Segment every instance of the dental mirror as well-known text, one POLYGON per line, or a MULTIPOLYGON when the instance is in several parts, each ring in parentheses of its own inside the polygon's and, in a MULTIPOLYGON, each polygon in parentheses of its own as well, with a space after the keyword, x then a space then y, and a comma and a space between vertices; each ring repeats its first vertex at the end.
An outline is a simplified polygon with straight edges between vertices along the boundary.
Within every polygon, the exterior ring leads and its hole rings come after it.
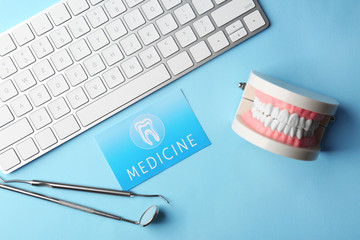
POLYGON ((139 223, 140 226, 144 227, 148 225, 153 222, 157 215, 158 215, 159 211, 159 210, 158 206, 154 205, 152 206, 151 206, 144 212, 140 218, 139 223))

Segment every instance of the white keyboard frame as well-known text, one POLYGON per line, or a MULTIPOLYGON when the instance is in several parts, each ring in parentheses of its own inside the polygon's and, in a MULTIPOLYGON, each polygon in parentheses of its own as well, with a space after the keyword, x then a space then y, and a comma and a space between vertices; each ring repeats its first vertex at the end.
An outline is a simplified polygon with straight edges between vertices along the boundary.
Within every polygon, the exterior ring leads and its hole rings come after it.
MULTIPOLYGON (((37 144, 40 153, 33 157, 25 161, 21 160, 21 163, 6 171, 1 169, 4 174, 10 173, 18 169, 57 147, 61 145, 94 126, 138 101, 163 87, 202 65, 207 62, 250 38, 269 27, 269 21, 257 0, 253 0, 256 6, 249 11, 234 19, 228 23, 221 27, 218 28, 209 14, 229 1, 226 1, 218 5, 213 1, 215 7, 206 13, 201 15, 202 16, 208 15, 216 29, 212 33, 200 38, 195 30, 197 41, 184 48, 181 47, 174 33, 189 25, 199 19, 199 15, 195 9, 193 10, 197 17, 184 25, 181 25, 175 16, 174 11, 181 5, 192 1, 188 0, 183 0, 184 3, 181 4, 168 11, 164 7, 163 3, 159 0, 160 5, 163 7, 164 13, 150 21, 146 20, 146 24, 132 31, 127 26, 128 33, 119 39, 113 41, 108 37, 110 41, 110 45, 115 42, 119 45, 119 41, 129 35, 136 32, 151 23, 157 26, 155 22, 160 17, 168 13, 172 13, 179 27, 170 33, 163 36, 157 27, 160 37, 159 39, 147 46, 142 48, 145 49, 151 46, 156 46, 157 43, 166 37, 171 36, 175 39, 180 49, 176 54, 174 54, 167 58, 163 58, 159 52, 159 54, 162 59, 159 63, 148 69, 142 65, 144 71, 139 74, 114 89, 120 87, 132 81, 143 74, 161 64, 164 64, 167 68, 171 78, 168 80, 139 96, 134 98, 130 101, 85 127, 81 125, 80 121, 77 119, 81 129, 75 133, 63 140, 57 138, 58 142, 54 145, 42 151, 37 144), (230 44, 228 46, 217 52, 213 52, 207 40, 208 37, 220 30, 225 32, 225 28, 231 23, 237 20, 241 20, 248 33, 245 37, 235 42, 232 42, 227 35, 227 38, 230 44), (175 76, 171 72, 166 62, 170 59, 183 51, 183 49, 187 51, 194 64, 194 65, 181 73, 175 76), (198 63, 194 59, 190 53, 189 48, 202 40, 206 42, 211 51, 212 55, 206 59, 198 63), (243 17, 256 10, 258 10, 265 21, 265 25, 252 32, 248 28, 244 22, 243 17)), ((10 55, 17 50, 27 46, 31 49, 31 43, 40 38, 46 36, 50 39, 49 35, 53 30, 50 31, 38 37, 31 26, 30 21, 39 15, 45 13, 48 15, 49 10, 58 4, 62 3, 66 5, 73 19, 79 16, 83 16, 90 10, 100 5, 98 4, 94 6, 88 1, 90 8, 83 13, 76 16, 73 15, 68 6, 65 0, 63 0, 58 3, 48 8, 8 30, 1 34, 11 34, 12 30, 26 22, 31 28, 35 36, 35 39, 20 47, 16 43, 17 49, 5 56, 10 55)), ((16 149, 15 145, 23 140, 31 137, 36 142, 34 135, 39 132, 48 127, 49 125, 40 130, 36 130, 31 123, 34 130, 34 132, 23 139, 0 151, 0 154, 13 147, 20 160, 21 159, 16 149)), ((40 108, 44 107, 44 105, 37 107, 33 106, 33 110, 26 114, 20 117, 15 117, 12 123, 6 125, 0 128, 0 130, 7 127, 25 117, 31 122, 29 119, 29 114, 40 108)), ((127 13, 130 8, 125 1, 123 1, 128 10, 115 18, 109 18, 109 21, 102 26, 94 29, 90 24, 91 29, 90 33, 102 28, 103 29, 110 22, 119 17, 123 19, 123 15, 127 13)), ((59 49, 54 46, 54 51, 50 56, 63 49, 82 38, 86 38, 89 33, 82 37, 75 39, 71 31, 70 34, 73 38, 71 43, 59 49)), ((76 116, 76 112, 102 97, 102 96, 91 101, 84 106, 77 109, 72 109, 70 106, 70 113, 66 114, 63 118, 71 114, 76 116)), ((109 67, 105 62, 106 68, 107 69, 94 76, 89 76, 87 81, 102 75, 103 73, 112 68, 119 65, 119 63, 109 67)), ((55 75, 44 81, 42 83, 60 74, 64 74, 64 72, 70 68, 67 68, 60 72, 55 71, 55 75)), ((130 56, 125 56, 123 49, 121 49, 125 57, 121 62, 133 56, 138 56, 141 50, 130 56)), ((6 79, 10 79, 18 73, 32 67, 33 63, 31 65, 21 70, 6 79)), ((92 54, 86 58, 101 52, 106 47, 96 51, 92 49, 92 54)), ((138 9, 144 14, 141 8, 143 3, 141 3, 130 9, 140 8, 138 9)), ((57 27, 51 19, 51 21, 55 29, 61 26, 67 26, 68 21, 57 27)), ((62 96, 63 96, 66 101, 65 92, 58 97, 54 97, 50 94, 52 98, 49 102, 62 96)), ((28 95, 27 91, 22 92, 18 90, 18 96, 22 94, 28 95)), ((2 103, 8 105, 12 99, 2 103)), ((57 121, 52 118, 51 126, 57 121)), ((48 59, 51 62, 48 56, 40 60, 48 59)), ((105 95, 115 90, 111 89, 105 95)), ((73 59, 75 66, 78 62, 73 59)), ((70 90, 76 87, 72 87, 69 83, 70 90)), ((83 67, 83 60, 79 61, 83 67)), ((35 56, 36 61, 39 62, 39 59, 35 56)), ((101 3, 99 4, 105 3, 106 0, 101 3)), ((0 82, 5 80, 0 79, 0 82)), ((13 80, 14 85, 16 85, 13 80)), ((49 103, 48 101, 45 105, 49 103)))

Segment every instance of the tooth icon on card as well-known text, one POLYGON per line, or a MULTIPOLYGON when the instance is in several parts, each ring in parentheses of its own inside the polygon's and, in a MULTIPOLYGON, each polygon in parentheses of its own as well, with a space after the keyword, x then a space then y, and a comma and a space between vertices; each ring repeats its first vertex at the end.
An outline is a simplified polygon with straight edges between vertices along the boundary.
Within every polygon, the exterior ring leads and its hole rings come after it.
POLYGON ((143 114, 136 117, 133 121, 130 127, 130 135, 132 140, 135 145, 141 148, 146 149, 151 149, 157 147, 161 143, 164 138, 165 134, 165 128, 163 122, 157 116, 150 114, 143 114))
POLYGON ((150 137, 148 136, 152 136, 155 141, 158 142, 160 141, 160 137, 159 136, 154 129, 153 124, 151 119, 147 118, 146 118, 143 120, 135 123, 134 126, 136 130, 139 134, 144 142, 152 146, 153 144, 152 140, 148 138, 150 137))

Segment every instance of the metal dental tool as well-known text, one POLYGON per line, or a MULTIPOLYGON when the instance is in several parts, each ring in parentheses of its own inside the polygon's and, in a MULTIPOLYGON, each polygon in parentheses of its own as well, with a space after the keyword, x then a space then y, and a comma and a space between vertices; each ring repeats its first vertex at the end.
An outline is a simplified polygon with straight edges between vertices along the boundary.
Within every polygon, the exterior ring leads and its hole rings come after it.
POLYGON ((1 188, 26 195, 37 198, 55 203, 64 206, 72 208, 90 213, 101 216, 113 219, 120 221, 124 221, 127 222, 144 227, 150 224, 156 217, 159 211, 158 207, 154 205, 149 207, 142 215, 139 220, 140 221, 135 221, 124 218, 105 212, 101 211, 81 205, 71 202, 59 199, 29 191, 2 184, 0 182, 0 188, 1 188))
POLYGON ((103 194, 116 195, 121 196, 132 197, 136 196, 143 197, 158 197, 165 201, 165 202, 169 203, 169 201, 162 196, 160 195, 150 195, 138 194, 126 191, 115 190, 102 188, 91 187, 78 185, 64 184, 62 183, 48 182, 36 180, 5 180, 0 177, 0 180, 5 183, 24 183, 39 187, 44 187, 55 188, 71 190, 89 192, 103 194))

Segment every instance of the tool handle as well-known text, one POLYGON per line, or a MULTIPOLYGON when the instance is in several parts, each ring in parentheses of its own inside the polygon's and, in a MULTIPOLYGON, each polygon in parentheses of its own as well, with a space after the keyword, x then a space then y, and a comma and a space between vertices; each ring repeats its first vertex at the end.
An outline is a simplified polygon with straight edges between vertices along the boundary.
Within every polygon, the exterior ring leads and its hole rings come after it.
POLYGON ((26 195, 37 198, 48 201, 56 203, 60 202, 59 201, 59 199, 58 199, 44 195, 38 193, 32 192, 22 189, 17 188, 10 186, 2 184, 0 184, 0 188, 1 188, 15 192, 26 195))
POLYGON ((93 214, 94 214, 105 217, 121 221, 124 219, 120 217, 112 214, 101 211, 88 207, 82 205, 67 201, 63 200, 59 200, 57 203, 63 206, 64 206, 75 209, 93 214))
POLYGON ((132 193, 124 191, 109 189, 92 187, 77 185, 66 184, 53 182, 48 182, 36 180, 32 180, 31 183, 34 186, 42 186, 46 187, 64 189, 69 190, 80 191, 96 193, 102 194, 117 195, 131 197, 132 193))

